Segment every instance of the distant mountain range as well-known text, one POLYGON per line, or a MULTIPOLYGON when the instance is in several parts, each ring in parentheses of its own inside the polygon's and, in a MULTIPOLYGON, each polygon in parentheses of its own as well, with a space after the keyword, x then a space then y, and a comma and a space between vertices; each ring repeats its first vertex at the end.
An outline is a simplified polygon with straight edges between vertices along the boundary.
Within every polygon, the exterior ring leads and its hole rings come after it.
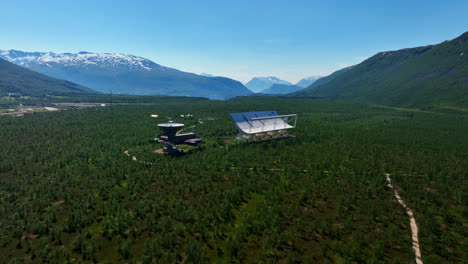
POLYGON ((278 78, 273 76, 267 77, 256 77, 251 79, 246 85, 250 90, 257 93, 268 94, 285 94, 294 92, 309 86, 317 80, 321 78, 320 76, 313 76, 307 77, 302 79, 295 85, 289 82, 278 78))
POLYGON ((238 81, 222 77, 207 77, 162 66, 142 57, 113 53, 94 53, 86 52, 57 54, 52 52, 26 52, 13 50, 5 51, 0 50, 0 57, 16 64, 23 66, 32 70, 52 77, 71 81, 103 93, 114 93, 144 95, 164 95, 205 97, 213 99, 226 99, 234 96, 251 94, 251 91, 238 81))
POLYGON ((311 76, 301 79, 297 84, 296 82, 296 86, 298 86, 304 88, 308 87, 309 86, 319 79, 323 77, 321 76, 311 76))
POLYGON ((71 82, 57 79, 35 72, 23 67, 14 64, 0 58, 0 97, 10 95, 8 94, 13 94, 25 96, 40 96, 85 93, 97 93, 92 90, 71 82))
POLYGON ((296 85, 278 84, 273 84, 273 85, 266 89, 260 92, 262 94, 287 94, 295 92, 304 88, 301 87, 296 85))
POLYGON ((329 76, 320 79, 305 89, 292 94, 292 96, 309 96, 350 99, 367 103, 411 107, 428 107, 440 105, 446 105, 468 107, 468 31, 457 38, 436 45, 381 52, 355 66, 338 71, 329 76))
POLYGON ((279 79, 276 77, 271 76, 267 77, 256 77, 251 79, 246 85, 246 87, 252 91, 257 93, 269 88, 274 84, 281 84, 292 85, 290 82, 279 79))
POLYGON ((286 94, 300 97, 305 96, 349 99, 365 103, 410 107, 428 107, 444 105, 468 107, 468 31, 457 38, 435 45, 382 52, 375 55, 357 65, 342 69, 322 78, 312 77, 305 78, 295 85, 272 76, 254 78, 244 86, 239 82, 225 77, 215 77, 209 74, 197 75, 162 66, 144 58, 129 55, 110 53, 92 53, 86 52, 57 54, 50 52, 0 51, 0 57, 24 67, 17 66, 3 60, 0 61, 0 96, 10 93, 18 93, 35 96, 56 94, 101 92, 143 95, 162 95, 206 97, 213 99, 225 99, 240 95, 249 95, 253 92, 264 94, 286 94), (307 82, 311 83, 307 88, 301 89, 307 82))

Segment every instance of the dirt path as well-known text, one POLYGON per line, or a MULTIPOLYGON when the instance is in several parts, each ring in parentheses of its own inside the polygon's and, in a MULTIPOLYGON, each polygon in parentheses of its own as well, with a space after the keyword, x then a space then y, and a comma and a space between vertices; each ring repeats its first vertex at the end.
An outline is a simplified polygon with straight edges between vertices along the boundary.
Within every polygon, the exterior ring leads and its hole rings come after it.
MULTIPOLYGON (((126 155, 130 157, 131 156, 128 151, 129 150, 125 150, 124 153, 126 155)), ((132 160, 135 161, 137 161, 137 158, 134 156, 132 156, 132 160)))
POLYGON ((136 161, 146 165, 151 165, 154 163, 145 161, 137 160, 136 156, 134 156, 130 155, 129 151, 127 150, 125 150, 124 152, 125 156, 126 154, 127 156, 132 158, 132 161, 136 161))
POLYGON ((408 215, 409 221, 410 219, 410 224, 412 236, 412 246, 415 253, 415 259, 417 264, 423 264, 421 257, 419 242, 418 237, 418 229, 412 210, 408 207, 406 205, 399 195, 397 191, 393 186, 392 182, 391 181, 390 174, 386 173, 386 177, 387 185, 390 188, 394 190, 394 194, 399 203, 401 204, 406 211, 408 215))

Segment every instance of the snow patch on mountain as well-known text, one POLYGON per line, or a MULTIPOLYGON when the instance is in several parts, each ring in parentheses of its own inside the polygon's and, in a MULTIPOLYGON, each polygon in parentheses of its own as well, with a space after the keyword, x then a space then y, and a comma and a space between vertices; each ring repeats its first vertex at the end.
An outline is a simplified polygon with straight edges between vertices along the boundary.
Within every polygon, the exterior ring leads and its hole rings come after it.
POLYGON ((166 67, 161 66, 147 59, 136 56, 117 53, 93 53, 89 52, 69 53, 63 53, 59 54, 51 52, 25 52, 13 50, 4 51, 0 49, 0 57, 1 57, 11 62, 27 67, 33 65, 44 65, 52 68, 51 64, 58 64, 66 67, 69 66, 91 66, 106 69, 126 68, 130 70, 165 70, 166 67))
POLYGON ((287 81, 279 79, 279 78, 273 76, 270 76, 266 77, 257 77, 253 79, 256 79, 271 83, 272 84, 284 84, 291 85, 291 83, 287 81))
POLYGON ((116 93, 142 95, 160 95, 204 97, 213 99, 222 100, 240 95, 246 95, 252 93, 238 81, 222 77, 210 78, 162 66, 142 57, 117 53, 93 53, 84 51, 76 53, 30 52, 11 50, 6 51, 0 50, 0 57, 18 65, 26 67, 32 70, 55 78, 69 81, 105 93, 112 91, 116 93))

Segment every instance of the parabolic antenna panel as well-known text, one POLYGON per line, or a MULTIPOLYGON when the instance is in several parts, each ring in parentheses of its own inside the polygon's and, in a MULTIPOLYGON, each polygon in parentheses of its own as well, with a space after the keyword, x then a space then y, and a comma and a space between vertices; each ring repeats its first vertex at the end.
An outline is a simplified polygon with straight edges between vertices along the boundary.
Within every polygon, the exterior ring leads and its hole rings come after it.
POLYGON ((174 143, 177 131, 184 127, 184 124, 179 123, 167 122, 169 123, 164 123, 158 124, 158 126, 163 132, 164 136, 166 136, 169 143, 174 143))
POLYGON ((157 125, 159 126, 157 127, 164 128, 180 128, 184 126, 184 124, 178 123, 162 123, 157 125))
POLYGON ((294 128, 297 116, 295 114, 291 115, 278 115, 276 111, 260 111, 258 112, 230 113, 230 115, 233 121, 241 134, 245 134, 249 135, 275 131, 279 131, 294 128), (294 125, 289 124, 290 119, 294 119, 294 125))

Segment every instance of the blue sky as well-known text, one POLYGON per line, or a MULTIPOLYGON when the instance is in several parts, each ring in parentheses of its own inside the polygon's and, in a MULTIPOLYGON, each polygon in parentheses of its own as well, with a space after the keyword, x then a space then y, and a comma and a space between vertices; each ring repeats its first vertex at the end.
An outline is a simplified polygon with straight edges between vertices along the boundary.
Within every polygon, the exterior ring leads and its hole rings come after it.
POLYGON ((468 30, 468 1, 398 1, 274 1, 218 1, 138 1, 101 0, 59 1, 38 0, 34 1, 0 0, 0 49, 14 49, 30 51, 76 52, 80 51, 101 52, 116 52, 141 56, 163 65, 191 72, 227 76, 244 82, 255 76, 275 76, 293 82, 307 76, 328 74, 343 67, 358 63, 376 52, 437 43, 454 38, 468 30))

